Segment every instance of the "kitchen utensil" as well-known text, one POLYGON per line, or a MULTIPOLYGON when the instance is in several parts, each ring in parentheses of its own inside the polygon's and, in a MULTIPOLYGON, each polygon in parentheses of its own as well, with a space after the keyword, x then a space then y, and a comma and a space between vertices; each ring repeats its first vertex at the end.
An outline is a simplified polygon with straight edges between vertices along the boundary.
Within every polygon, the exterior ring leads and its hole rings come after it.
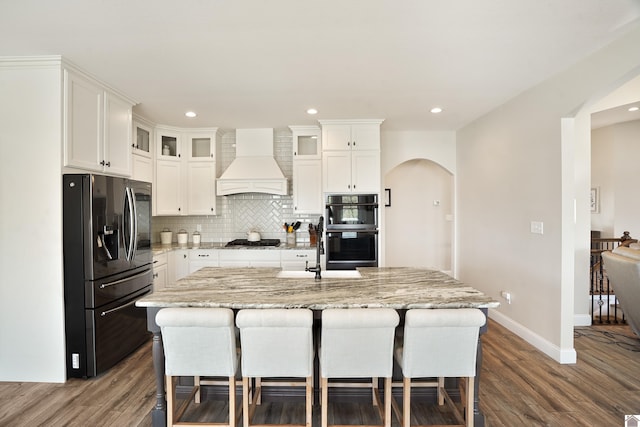
POLYGON ((255 231, 252 230, 252 231, 247 232, 247 240, 250 242, 257 242, 261 240, 261 236, 259 232, 255 231))
POLYGON ((166 245, 168 245, 172 243, 172 232, 167 228, 164 229, 164 230, 160 232, 161 244, 166 245))
POLYGON ((179 244, 183 245, 187 244, 188 240, 188 234, 185 229, 181 229, 177 234, 178 245, 179 244))
POLYGON ((299 221, 298 221, 293 225, 293 230, 299 230, 297 229, 301 226, 301 222, 299 221))

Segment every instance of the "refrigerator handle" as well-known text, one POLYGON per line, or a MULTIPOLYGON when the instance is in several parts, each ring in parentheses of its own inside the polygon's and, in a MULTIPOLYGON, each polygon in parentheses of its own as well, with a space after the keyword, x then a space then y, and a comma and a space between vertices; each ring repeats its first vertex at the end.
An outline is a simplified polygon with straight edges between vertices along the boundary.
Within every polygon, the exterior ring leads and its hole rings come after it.
POLYGON ((134 207, 131 195, 131 189, 128 187, 126 187, 125 192, 126 196, 125 205, 128 206, 127 213, 129 217, 129 235, 128 244, 126 250, 126 259, 130 261, 132 260, 133 256, 135 236, 134 232, 135 230, 134 222, 136 218, 134 214, 134 207))
POLYGON ((132 233, 133 247, 131 253, 131 260, 134 259, 137 252, 138 242, 138 220, 137 207, 137 203, 135 195, 133 188, 129 187, 130 194, 132 203, 132 227, 133 231, 132 233))

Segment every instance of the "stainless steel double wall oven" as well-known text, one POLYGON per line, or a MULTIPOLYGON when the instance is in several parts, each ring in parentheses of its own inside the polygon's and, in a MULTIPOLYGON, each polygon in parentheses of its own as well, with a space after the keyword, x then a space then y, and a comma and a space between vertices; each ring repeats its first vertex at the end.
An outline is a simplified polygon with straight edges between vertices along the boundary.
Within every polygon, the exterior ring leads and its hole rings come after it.
POLYGON ((358 267, 378 267, 378 196, 374 194, 367 194, 349 195, 327 195, 326 212, 326 262, 328 270, 346 270, 358 267))

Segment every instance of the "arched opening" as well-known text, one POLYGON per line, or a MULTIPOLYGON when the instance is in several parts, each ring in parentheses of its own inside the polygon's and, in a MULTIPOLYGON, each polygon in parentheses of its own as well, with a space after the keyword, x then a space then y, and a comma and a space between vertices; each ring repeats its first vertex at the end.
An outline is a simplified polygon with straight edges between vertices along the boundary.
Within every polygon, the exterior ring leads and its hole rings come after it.
POLYGON ((385 234, 386 266, 392 267, 405 266, 431 268, 448 272, 453 270, 452 262, 453 254, 453 231, 454 193, 453 174, 435 162, 424 159, 413 159, 404 162, 392 169, 385 177, 385 187, 391 190, 390 206, 385 207, 385 234))

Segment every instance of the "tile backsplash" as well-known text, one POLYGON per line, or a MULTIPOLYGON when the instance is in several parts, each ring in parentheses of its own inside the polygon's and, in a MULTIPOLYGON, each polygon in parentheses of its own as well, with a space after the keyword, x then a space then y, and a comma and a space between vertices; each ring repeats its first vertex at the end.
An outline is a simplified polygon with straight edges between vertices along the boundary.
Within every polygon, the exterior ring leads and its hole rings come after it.
MULTIPOLYGON (((153 242, 160 242, 160 231, 166 228, 174 232, 173 240, 177 241, 176 233, 183 228, 190 235, 200 227, 202 243, 213 242, 225 242, 239 238, 246 238, 246 233, 251 230, 260 232, 262 238, 277 238, 284 242, 286 237, 282 224, 298 221, 303 222, 297 234, 297 242, 302 243, 309 242, 308 223, 317 223, 319 215, 294 215, 293 210, 293 201, 290 195, 284 196, 255 193, 218 196, 218 215, 212 216, 155 216, 152 220, 153 242)), ((274 156, 283 173, 288 180, 289 189, 288 193, 292 195, 292 133, 288 130, 276 130, 274 140, 274 156)), ((221 137, 221 169, 223 172, 235 158, 235 132, 228 132, 221 137)))

